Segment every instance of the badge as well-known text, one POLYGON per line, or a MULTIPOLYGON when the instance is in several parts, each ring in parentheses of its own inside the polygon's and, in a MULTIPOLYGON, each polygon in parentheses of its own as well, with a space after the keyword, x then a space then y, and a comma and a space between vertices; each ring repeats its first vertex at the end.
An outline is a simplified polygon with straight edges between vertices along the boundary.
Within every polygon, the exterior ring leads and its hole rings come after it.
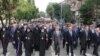
POLYGON ((3 28, 3 31, 5 31, 5 28, 3 28))
POLYGON ((27 37, 24 38, 29 39, 27 37))
POLYGON ((19 41, 19 36, 18 39, 19 41))
POLYGON ((45 39, 48 41, 48 38, 45 39))
POLYGON ((45 38, 42 37, 41 39, 43 40, 45 38))
POLYGON ((5 36, 6 35, 3 35, 3 39, 5 36))
POLYGON ((19 30, 16 32, 19 33, 19 30))
POLYGON ((28 39, 29 40, 30 40, 29 36, 28 39))

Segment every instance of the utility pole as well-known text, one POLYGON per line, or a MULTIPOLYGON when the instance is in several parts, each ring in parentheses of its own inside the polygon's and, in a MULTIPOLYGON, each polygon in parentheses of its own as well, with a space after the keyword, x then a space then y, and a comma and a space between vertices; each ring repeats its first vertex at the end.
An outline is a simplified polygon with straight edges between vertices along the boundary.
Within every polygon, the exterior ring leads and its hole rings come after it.
POLYGON ((62 18, 62 4, 63 0, 61 3, 61 20, 62 18))

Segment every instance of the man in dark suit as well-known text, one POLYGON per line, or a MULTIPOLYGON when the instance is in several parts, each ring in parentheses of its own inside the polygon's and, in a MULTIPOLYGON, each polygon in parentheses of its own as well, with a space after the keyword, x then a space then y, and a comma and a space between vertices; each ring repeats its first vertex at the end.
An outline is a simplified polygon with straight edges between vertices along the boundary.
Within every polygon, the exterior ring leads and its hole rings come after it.
POLYGON ((95 38, 94 36, 94 47, 93 54, 97 56, 99 56, 98 51, 98 50, 100 43, 100 29, 98 28, 96 28, 96 32, 94 34, 95 38))
POLYGON ((68 29, 67 30, 67 26, 63 26, 62 32, 63 38, 63 49, 65 47, 65 43, 66 33, 68 29))
POLYGON ((10 39, 9 37, 8 30, 6 27, 2 27, 1 32, 0 30, 1 34, 1 39, 3 50, 3 55, 6 56, 8 44, 10 39))
POLYGON ((80 36, 81 34, 81 40, 80 38, 81 45, 80 54, 84 55, 85 56, 86 56, 86 51, 89 44, 89 42, 88 42, 90 39, 89 31, 89 27, 87 26, 82 30, 80 36))
POLYGON ((95 31, 95 26, 94 25, 90 25, 89 31, 90 37, 90 45, 93 46, 95 37, 94 35, 95 31))
POLYGON ((78 25, 74 25, 73 29, 74 33, 74 41, 75 41, 74 45, 74 49, 76 49, 78 45, 79 33, 80 29, 79 29, 78 25))
POLYGON ((73 49, 74 49, 75 37, 74 32, 72 28, 72 25, 70 25, 68 30, 67 33, 66 43, 67 49, 66 48, 68 56, 69 54, 69 46, 71 51, 71 56, 74 56, 73 49))
POLYGON ((47 49, 49 49, 49 48, 52 44, 52 37, 54 29, 53 29, 51 25, 50 25, 48 29, 47 28, 48 40, 47 45, 47 49))

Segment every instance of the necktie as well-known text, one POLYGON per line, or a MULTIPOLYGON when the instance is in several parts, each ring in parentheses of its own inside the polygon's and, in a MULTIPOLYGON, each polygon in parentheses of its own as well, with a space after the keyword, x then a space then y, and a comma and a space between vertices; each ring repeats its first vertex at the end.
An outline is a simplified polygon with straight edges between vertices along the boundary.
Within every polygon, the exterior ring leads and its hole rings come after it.
POLYGON ((99 42, 99 33, 97 31, 96 35, 97 33, 97 39, 99 42))
POLYGON ((72 31, 70 29, 69 33, 70 31, 71 38, 72 36, 72 31))
POLYGON ((86 31, 86 40, 88 40, 88 31, 86 31))

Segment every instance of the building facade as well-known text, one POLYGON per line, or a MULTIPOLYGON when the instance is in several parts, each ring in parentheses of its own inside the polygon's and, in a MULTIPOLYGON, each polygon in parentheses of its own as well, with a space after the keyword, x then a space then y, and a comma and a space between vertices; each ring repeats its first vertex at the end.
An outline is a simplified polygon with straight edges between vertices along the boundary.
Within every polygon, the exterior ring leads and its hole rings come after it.
POLYGON ((74 15, 79 15, 79 9, 83 3, 83 0, 65 0, 63 1, 66 5, 67 4, 71 6, 71 11, 72 11, 74 15))

